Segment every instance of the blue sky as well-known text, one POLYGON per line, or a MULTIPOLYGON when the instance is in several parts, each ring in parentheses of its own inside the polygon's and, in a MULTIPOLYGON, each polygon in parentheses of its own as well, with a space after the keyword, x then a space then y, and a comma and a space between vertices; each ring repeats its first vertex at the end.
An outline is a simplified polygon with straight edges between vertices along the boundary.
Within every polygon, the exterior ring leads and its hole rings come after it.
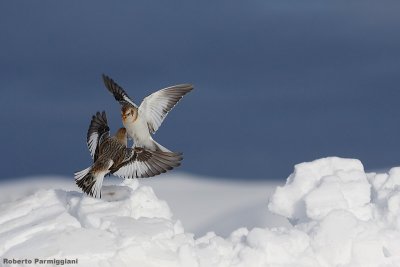
POLYGON ((184 163, 179 170, 191 173, 236 179, 284 179, 292 170, 294 164, 328 156, 352 157, 361 159, 367 170, 399 165, 400 67, 400 3, 396 1, 245 1, 114 1, 96 1, 38 1, 4 1, 0 3, 0 65, 2 166, 1 179, 41 174, 69 175, 91 164, 85 138, 91 115, 100 110, 106 110, 113 131, 121 126, 118 105, 102 84, 101 74, 106 73, 116 80, 138 102, 153 91, 178 83, 193 83, 196 89, 185 97, 169 115, 155 136, 156 141, 171 149, 184 152, 184 163))

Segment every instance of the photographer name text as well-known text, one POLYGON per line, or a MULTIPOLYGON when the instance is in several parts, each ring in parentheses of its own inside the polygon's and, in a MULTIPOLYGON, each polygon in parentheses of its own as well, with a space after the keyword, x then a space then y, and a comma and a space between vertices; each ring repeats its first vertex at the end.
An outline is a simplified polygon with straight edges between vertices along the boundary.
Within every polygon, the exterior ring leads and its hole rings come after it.
POLYGON ((31 259, 15 259, 3 258, 2 261, 3 264, 14 265, 19 265, 23 264, 28 265, 32 264, 37 265, 57 265, 74 265, 78 264, 78 259, 41 259, 37 258, 31 259))

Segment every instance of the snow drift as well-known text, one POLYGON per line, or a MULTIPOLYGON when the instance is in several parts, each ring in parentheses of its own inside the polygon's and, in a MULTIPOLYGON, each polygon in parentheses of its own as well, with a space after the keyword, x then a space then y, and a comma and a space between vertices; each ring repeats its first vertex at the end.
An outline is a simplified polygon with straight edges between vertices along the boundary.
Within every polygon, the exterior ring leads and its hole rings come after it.
POLYGON ((211 266, 361 266, 400 266, 400 168, 393 168, 386 174, 365 173, 361 161, 350 159, 326 158, 296 165, 294 173, 289 176, 285 185, 277 188, 268 205, 270 210, 288 218, 294 226, 288 227, 238 229, 227 238, 220 237, 211 232, 197 239, 185 232, 180 222, 173 219, 167 203, 157 198, 151 187, 141 185, 135 180, 126 180, 119 186, 110 186, 103 188, 103 199, 99 200, 83 195, 79 192, 56 189, 41 189, 21 198, 2 203, 0 207, 0 259, 64 259, 79 259, 79 266, 211 266))

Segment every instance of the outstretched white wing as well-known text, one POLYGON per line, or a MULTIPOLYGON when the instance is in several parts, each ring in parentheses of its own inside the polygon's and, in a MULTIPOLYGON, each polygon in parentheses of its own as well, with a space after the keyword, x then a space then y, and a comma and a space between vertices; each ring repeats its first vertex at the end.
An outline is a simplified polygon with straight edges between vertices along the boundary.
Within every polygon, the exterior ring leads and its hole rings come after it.
POLYGON ((162 89, 148 96, 144 99, 139 107, 139 116, 145 119, 151 133, 156 132, 160 126, 170 110, 177 104, 182 97, 193 89, 193 86, 189 84, 181 84, 162 89))
POLYGON ((178 153, 170 152, 152 151, 141 148, 136 147, 133 149, 128 148, 129 152, 126 154, 130 155, 128 159, 118 166, 115 167, 116 170, 111 172, 114 174, 122 178, 145 178, 155 176, 165 172, 179 166, 182 159, 182 154, 178 153))

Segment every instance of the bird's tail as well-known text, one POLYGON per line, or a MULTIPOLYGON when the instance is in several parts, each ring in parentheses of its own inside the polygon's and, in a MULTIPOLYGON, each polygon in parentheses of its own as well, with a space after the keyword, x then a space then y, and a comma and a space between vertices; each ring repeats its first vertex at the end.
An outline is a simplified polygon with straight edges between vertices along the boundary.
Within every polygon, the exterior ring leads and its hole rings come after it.
POLYGON ((155 150, 157 151, 166 152, 173 152, 171 151, 158 143, 154 140, 151 141, 153 141, 156 148, 155 150))
POLYGON ((108 169, 107 171, 101 170, 103 171, 94 171, 92 166, 89 167, 81 171, 74 173, 74 176, 77 186, 82 189, 82 191, 89 195, 97 198, 101 198, 101 189, 104 177, 108 172, 108 169))

